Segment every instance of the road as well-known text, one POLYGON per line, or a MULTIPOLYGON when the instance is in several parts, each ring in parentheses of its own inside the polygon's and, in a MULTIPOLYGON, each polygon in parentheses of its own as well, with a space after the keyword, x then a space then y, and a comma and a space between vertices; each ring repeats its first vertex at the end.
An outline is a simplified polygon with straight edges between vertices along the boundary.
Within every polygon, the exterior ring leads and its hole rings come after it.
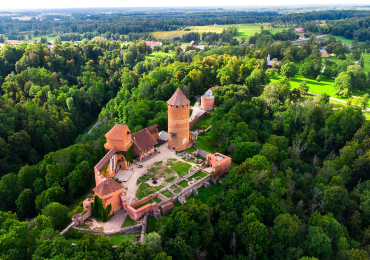
POLYGON ((201 97, 199 96, 195 96, 196 100, 197 100, 193 107, 191 109, 193 110, 191 115, 190 117, 190 121, 194 120, 197 116, 198 117, 204 113, 205 111, 201 108, 200 103, 201 97))
MULTIPOLYGON (((332 34, 330 33, 328 34, 316 36, 316 38, 320 38, 324 37, 329 36, 332 34)), ((292 42, 296 42, 305 41, 309 40, 311 38, 307 38, 305 39, 292 41, 292 42)))

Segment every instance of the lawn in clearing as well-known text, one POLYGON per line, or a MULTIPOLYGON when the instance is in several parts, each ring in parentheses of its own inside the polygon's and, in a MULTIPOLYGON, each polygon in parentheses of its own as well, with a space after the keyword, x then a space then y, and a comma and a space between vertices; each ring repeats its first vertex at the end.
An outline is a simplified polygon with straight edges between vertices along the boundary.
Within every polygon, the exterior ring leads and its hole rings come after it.
POLYGON ((243 37, 247 39, 248 38, 256 33, 261 33, 261 26, 263 26, 265 30, 269 30, 273 34, 280 32, 284 30, 288 30, 290 28, 274 28, 270 27, 270 23, 253 23, 251 24, 237 24, 204 26, 194 26, 188 27, 191 31, 178 30, 176 31, 159 31, 151 33, 154 37, 160 39, 164 39, 175 36, 181 36, 186 33, 193 32, 203 33, 204 32, 211 32, 222 33, 223 29, 232 26, 237 26, 238 30, 238 35, 234 38, 240 39, 243 37))
POLYGON ((146 56, 147 59, 150 60, 155 59, 157 57, 173 57, 174 55, 174 53, 172 52, 167 53, 163 52, 154 52, 151 54, 146 56))
POLYGON ((121 234, 109 236, 109 238, 113 245, 118 245, 125 240, 129 240, 131 242, 135 242, 135 239, 137 235, 141 235, 141 233, 139 232, 135 233, 129 234, 121 234))
POLYGON ((174 181, 175 179, 175 177, 172 177, 168 179, 167 178, 166 182, 170 183, 174 181))
POLYGON ((124 228, 130 226, 136 225, 136 221, 132 220, 127 214, 127 216, 124 222, 121 226, 121 228, 124 228))
POLYGON ((203 203, 208 204, 208 201, 211 196, 214 195, 218 196, 222 191, 223 188, 221 184, 214 184, 210 182, 211 186, 210 188, 206 188, 202 186, 202 187, 198 189, 198 196, 194 196, 193 192, 188 198, 187 196, 187 201, 194 198, 194 199, 199 200, 203 203))
MULTIPOLYGON (((352 40, 346 38, 342 36, 335 36, 337 41, 340 41, 345 44, 350 44, 350 45, 352 44, 352 40)), ((331 37, 329 36, 324 37, 325 40, 327 40, 331 37)))
POLYGON ((363 72, 367 73, 366 74, 370 72, 370 54, 363 54, 365 53, 362 54, 364 61, 364 65, 363 72))
POLYGON ((165 197, 169 198, 173 195, 168 191, 167 190, 163 192, 162 191, 162 195, 167 196, 165 197))
POLYGON ((184 188, 188 187, 188 183, 185 179, 184 181, 180 182, 178 185, 184 188))
POLYGON ((201 136, 198 136, 197 139, 195 146, 196 147, 201 149, 205 151, 213 154, 214 152, 214 148, 212 144, 212 139, 208 131, 207 133, 201 136))
POLYGON ((210 116, 204 116, 203 118, 192 126, 192 129, 205 130, 211 125, 211 121, 212 117, 210 116))
MULTIPOLYGON (((334 81, 334 79, 330 79, 324 78, 319 82, 315 81, 317 80, 309 79, 305 78, 299 75, 297 75, 291 79, 290 83, 291 85, 291 89, 295 89, 296 87, 298 90, 299 85, 302 81, 306 81, 306 82, 309 87, 309 92, 320 94, 325 93, 332 97, 336 97, 335 94, 337 90, 333 87, 334 81)), ((271 79, 272 82, 277 81, 281 79, 281 75, 278 75, 271 79)), ((345 100, 347 99, 342 99, 345 100)))

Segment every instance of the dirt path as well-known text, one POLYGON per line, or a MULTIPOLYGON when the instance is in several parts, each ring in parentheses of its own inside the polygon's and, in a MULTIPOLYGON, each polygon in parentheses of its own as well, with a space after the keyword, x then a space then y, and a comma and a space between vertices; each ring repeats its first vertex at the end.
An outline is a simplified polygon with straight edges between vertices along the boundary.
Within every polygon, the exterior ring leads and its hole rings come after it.
POLYGON ((189 120, 191 121, 203 114, 205 111, 201 108, 200 103, 201 98, 200 96, 196 96, 194 97, 198 100, 196 102, 192 108, 192 113, 189 120))

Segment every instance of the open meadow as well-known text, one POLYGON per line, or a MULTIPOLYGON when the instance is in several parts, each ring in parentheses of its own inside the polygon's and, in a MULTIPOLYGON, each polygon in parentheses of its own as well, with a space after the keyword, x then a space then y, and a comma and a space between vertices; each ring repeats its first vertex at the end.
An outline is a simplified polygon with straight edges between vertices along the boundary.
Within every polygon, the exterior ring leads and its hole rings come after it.
POLYGON ((287 28, 272 28, 269 23, 255 23, 253 24, 240 24, 219 25, 213 26, 215 25, 205 26, 195 26, 187 27, 190 31, 181 30, 171 31, 159 31, 151 33, 151 34, 158 39, 165 39, 171 37, 177 36, 181 36, 186 33, 193 32, 197 32, 201 33, 206 32, 212 32, 221 33, 223 29, 232 26, 237 26, 238 30, 238 35, 234 38, 240 39, 243 37, 247 39, 248 38, 261 31, 261 26, 263 26, 265 30, 270 30, 272 34, 279 32, 283 32, 281 31, 289 29, 287 28))

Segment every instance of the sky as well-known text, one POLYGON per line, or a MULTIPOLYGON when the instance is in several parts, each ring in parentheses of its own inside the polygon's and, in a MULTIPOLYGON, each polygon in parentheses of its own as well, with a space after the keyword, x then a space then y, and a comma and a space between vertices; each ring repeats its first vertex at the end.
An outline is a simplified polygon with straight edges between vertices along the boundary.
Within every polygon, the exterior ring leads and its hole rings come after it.
MULTIPOLYGON (((302 2, 298 2, 295 0, 261 0, 257 1, 235 0, 222 1, 220 0, 184 0, 180 1, 166 0, 102 0, 12 0, 1 0, 0 10, 15 9, 44 9, 67 8, 99 7, 155 7, 190 6, 237 6, 260 5, 293 5, 302 4, 302 2)), ((309 4, 321 4, 319 5, 328 4, 349 4, 353 5, 358 4, 369 4, 369 0, 357 0, 353 1, 347 0, 311 0, 304 3, 309 4)))

